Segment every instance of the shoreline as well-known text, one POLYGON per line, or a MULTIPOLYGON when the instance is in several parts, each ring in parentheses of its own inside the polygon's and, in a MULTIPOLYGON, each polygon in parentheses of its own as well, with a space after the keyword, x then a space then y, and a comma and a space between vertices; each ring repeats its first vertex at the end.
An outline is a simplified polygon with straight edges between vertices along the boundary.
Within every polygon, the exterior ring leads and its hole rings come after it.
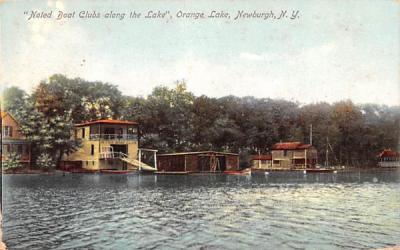
MULTIPOLYGON (((30 175, 35 174, 44 174, 48 175, 63 174, 86 173, 92 174, 96 173, 100 173, 102 171, 96 171, 84 169, 76 170, 72 171, 68 171, 60 169, 46 169, 26 168, 17 169, 3 170, 1 174, 8 175, 15 175, 26 174, 30 175)), ((393 171, 400 170, 400 168, 398 167, 385 168, 379 167, 368 167, 364 168, 354 167, 350 167, 352 168, 337 169, 337 173, 356 172, 380 171, 393 171)), ((251 169, 251 171, 255 173, 276 172, 297 172, 305 170, 303 169, 251 169)), ((153 174, 160 174, 164 175, 177 174, 173 172, 157 172, 153 174)), ((211 172, 205 172, 204 174, 214 174, 211 172)), ((190 174, 189 172, 184 174, 190 174)))

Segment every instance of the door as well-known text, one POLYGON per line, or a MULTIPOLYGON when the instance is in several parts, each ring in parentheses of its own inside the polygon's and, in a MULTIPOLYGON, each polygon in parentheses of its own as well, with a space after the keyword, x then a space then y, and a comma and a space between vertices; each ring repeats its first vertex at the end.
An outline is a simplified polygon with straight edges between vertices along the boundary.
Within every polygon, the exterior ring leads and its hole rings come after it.
POLYGON ((114 153, 121 152, 119 153, 127 154, 127 145, 123 145, 113 144, 111 146, 113 149, 114 153))

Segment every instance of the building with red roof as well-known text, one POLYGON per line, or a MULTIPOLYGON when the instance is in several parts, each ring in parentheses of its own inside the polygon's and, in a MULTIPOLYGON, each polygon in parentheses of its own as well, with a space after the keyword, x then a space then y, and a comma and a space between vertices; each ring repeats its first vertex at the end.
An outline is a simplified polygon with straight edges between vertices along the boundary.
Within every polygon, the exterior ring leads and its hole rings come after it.
POLYGON ((378 155, 378 161, 379 159, 378 166, 381 167, 400 167, 400 153, 392 150, 390 149, 385 149, 380 153, 378 155))
POLYGON ((286 169, 309 168, 314 168, 317 162, 317 150, 312 145, 299 142, 281 142, 273 145, 271 154, 272 156, 272 168, 277 169, 286 169))
MULTIPOLYGON (((141 151, 145 150, 139 148, 138 131, 138 123, 133 121, 115 120, 96 120, 82 123, 75 125, 74 134, 75 139, 82 141, 81 146, 77 151, 63 157, 62 168, 68 169, 73 168, 81 168, 92 171, 102 170, 109 171, 113 170, 120 171, 141 169, 151 171, 156 170, 156 163, 153 168, 141 162, 141 151)), ((156 150, 147 150, 155 154, 156 150)), ((154 162, 157 160, 154 155, 154 162)))
POLYGON ((262 170, 271 169, 272 167, 272 155, 270 154, 260 154, 256 155, 251 155, 251 160, 250 158, 251 164, 251 168, 257 170, 262 170))

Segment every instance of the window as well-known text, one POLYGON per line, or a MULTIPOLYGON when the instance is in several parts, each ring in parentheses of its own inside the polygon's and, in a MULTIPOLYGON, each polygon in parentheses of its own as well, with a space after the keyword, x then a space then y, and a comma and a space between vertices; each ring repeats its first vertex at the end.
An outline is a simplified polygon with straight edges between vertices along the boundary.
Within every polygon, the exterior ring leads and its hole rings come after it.
POLYGON ((94 146, 92 143, 91 148, 91 155, 94 155, 94 149, 95 151, 94 146))
POLYGON ((136 134, 137 132, 137 131, 136 127, 128 127, 128 129, 127 133, 130 134, 136 134))
POLYGON ((22 151, 23 153, 22 149, 22 145, 18 145, 17 148, 17 153, 20 155, 22 155, 22 151))
POLYGON ((82 128, 82 138, 85 138, 85 128, 82 128))
POLYGON ((284 150, 283 153, 284 157, 287 157, 287 150, 284 150))
POLYGON ((12 137, 12 127, 10 126, 4 126, 3 132, 3 136, 6 137, 12 137))

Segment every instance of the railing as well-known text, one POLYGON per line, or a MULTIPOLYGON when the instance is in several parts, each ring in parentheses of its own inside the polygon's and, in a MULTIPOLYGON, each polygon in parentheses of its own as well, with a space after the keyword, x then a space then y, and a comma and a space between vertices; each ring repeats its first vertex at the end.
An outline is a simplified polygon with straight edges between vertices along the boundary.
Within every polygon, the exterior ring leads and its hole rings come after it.
POLYGON ((89 137, 90 140, 137 140, 137 135, 133 134, 90 134, 89 137))
POLYGON ((101 152, 100 153, 100 158, 103 159, 120 158, 128 158, 128 155, 122 152, 105 151, 101 152))
POLYGON ((395 161, 389 162, 390 161, 386 162, 379 162, 378 165, 380 167, 400 167, 400 161, 395 161))

